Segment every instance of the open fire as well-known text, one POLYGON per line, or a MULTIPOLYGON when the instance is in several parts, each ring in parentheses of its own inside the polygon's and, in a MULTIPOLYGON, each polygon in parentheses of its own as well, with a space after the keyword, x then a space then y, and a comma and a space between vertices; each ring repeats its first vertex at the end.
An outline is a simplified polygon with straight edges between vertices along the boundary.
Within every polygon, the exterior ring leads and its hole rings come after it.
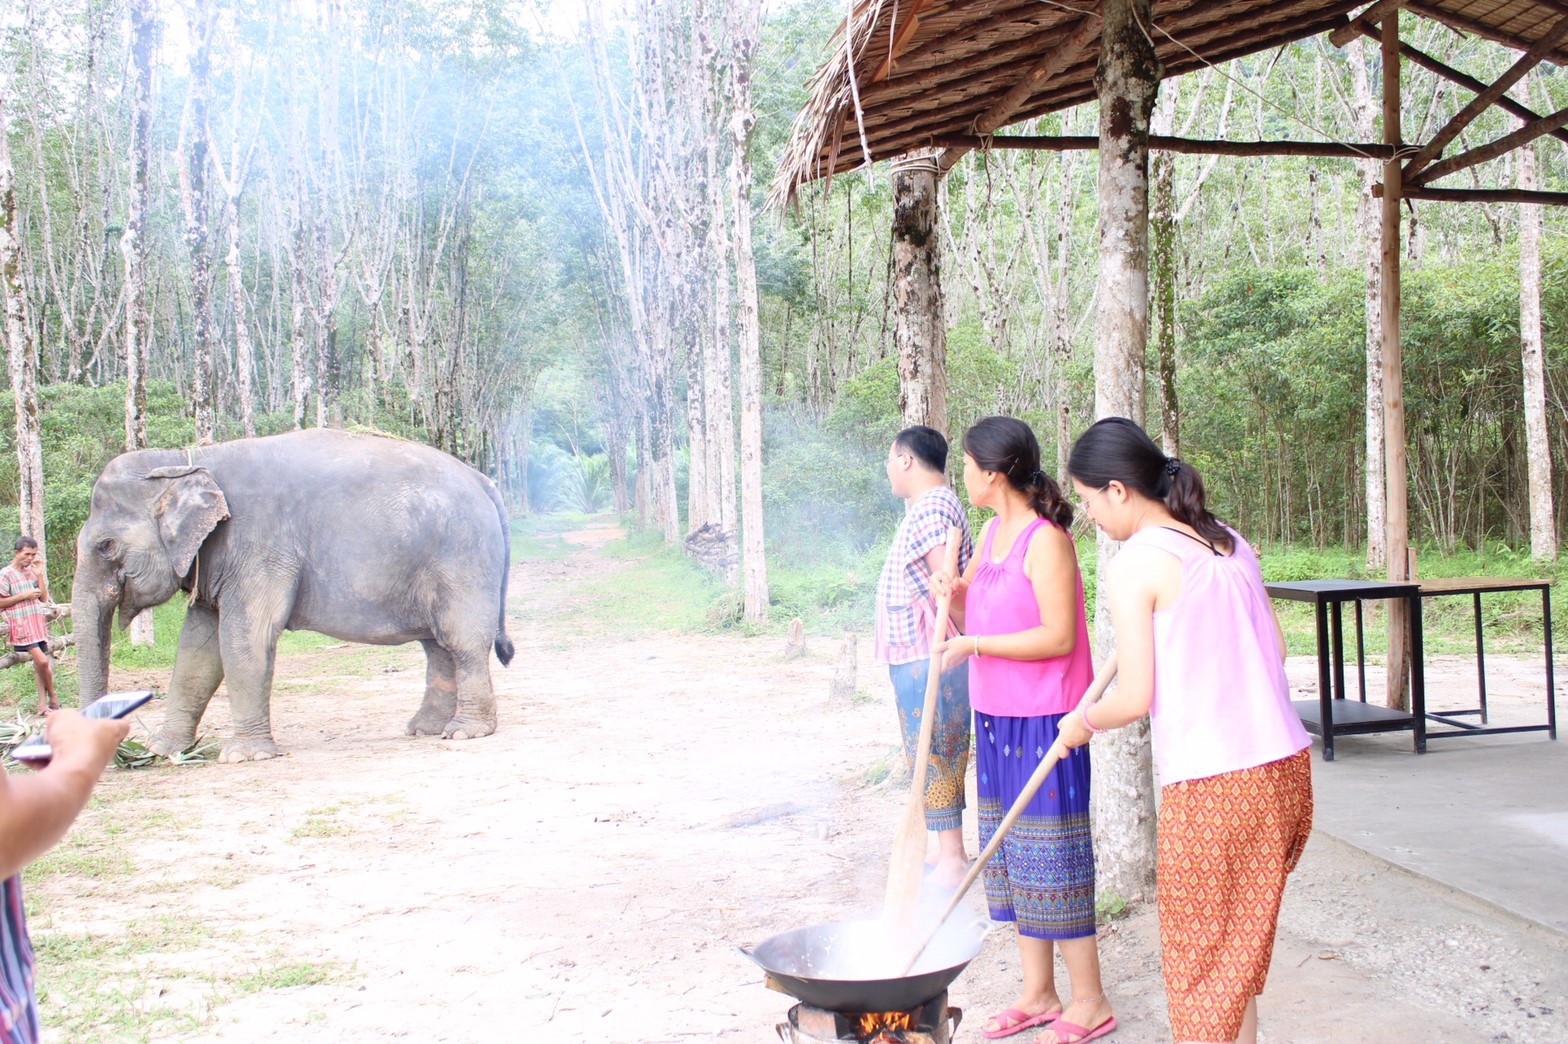
POLYGON ((788 1044, 818 1044, 822 1042, 847 1041, 857 1044, 950 1044, 962 1017, 961 1009, 947 1006, 947 993, 943 993, 908 1011, 869 1013, 832 1011, 801 1003, 790 1009, 788 1021, 777 1025, 779 1037, 788 1044))

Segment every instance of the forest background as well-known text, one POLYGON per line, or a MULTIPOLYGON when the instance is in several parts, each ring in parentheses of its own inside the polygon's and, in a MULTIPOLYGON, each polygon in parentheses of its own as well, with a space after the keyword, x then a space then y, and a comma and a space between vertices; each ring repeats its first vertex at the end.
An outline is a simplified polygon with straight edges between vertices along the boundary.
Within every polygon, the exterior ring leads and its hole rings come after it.
MULTIPOLYGON (((25 345, 10 331, 13 389, 36 381, 41 514, 56 597, 68 590, 75 540, 98 469, 130 444, 174 446, 315 425, 370 428, 432 443, 493 476, 519 521, 559 511, 635 513, 650 543, 671 546, 710 520, 733 544, 745 481, 755 482, 768 552, 764 606, 823 628, 867 624, 877 570, 901 506, 889 496, 880 462, 901 422, 890 322, 892 188, 883 167, 807 188, 786 214, 764 201, 808 77, 824 60, 846 6, 823 0, 761 6, 754 0, 632 1, 609 12, 483 0, 158 0, 24 0, 0 15, 0 115, 13 196, 0 224, 16 233, 7 280, 25 345)), ((1271 578, 1376 571, 1366 476, 1367 243, 1377 241, 1370 169, 1350 160, 1166 156, 1155 163, 1159 268, 1146 401, 1159 404, 1162 351, 1176 412, 1147 426, 1179 428, 1181 454, 1204 473, 1216 511, 1261 545, 1271 578)), ((1558 569, 1530 561, 1521 339, 1520 206, 1414 203, 1406 211, 1403 318, 1412 533, 1427 573, 1558 569)), ((1012 413, 1033 422, 1051 463, 1092 418, 1096 200, 1092 154, 1001 152, 969 154, 941 183, 941 228, 952 436, 985 413, 1012 413)), ((1156 123, 1186 136, 1377 141, 1376 55, 1315 39, 1162 84, 1156 123)), ((1567 249, 1561 213, 1542 217, 1539 280, 1554 501, 1568 495, 1567 249)), ((1516 57, 1496 46, 1409 18, 1404 33, 1413 45, 1488 83, 1516 57)), ((1471 170, 1474 185, 1564 189, 1568 150, 1548 136, 1524 164, 1514 153, 1471 170)), ((1407 65, 1405 131, 1419 142, 1470 96, 1407 65)), ((1568 105, 1562 70, 1544 65, 1513 93, 1542 112, 1568 105)), ((707 626, 740 624, 744 608, 733 564, 727 581, 708 581, 707 626)), ((1092 105, 1029 122, 1019 133, 1093 134, 1092 105)), ((0 458, 0 499, 28 514, 25 471, 12 451, 0 458)), ((1465 132, 1472 144, 1514 129, 1493 108, 1465 132)))

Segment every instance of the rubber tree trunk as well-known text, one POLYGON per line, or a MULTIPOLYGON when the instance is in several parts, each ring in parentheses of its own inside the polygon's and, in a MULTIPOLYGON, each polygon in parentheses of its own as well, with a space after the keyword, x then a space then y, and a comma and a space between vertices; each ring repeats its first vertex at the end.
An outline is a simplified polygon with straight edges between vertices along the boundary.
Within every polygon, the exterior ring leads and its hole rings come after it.
MULTIPOLYGON (((1400 582, 1409 579, 1407 452, 1403 395, 1400 307, 1401 297, 1401 226, 1402 166, 1397 158, 1384 164, 1381 237, 1380 319, 1384 408, 1386 491, 1387 579, 1400 582)), ((1405 711, 1410 710, 1408 612, 1404 599, 1395 599, 1388 602, 1388 648, 1386 676, 1386 707, 1405 711)), ((1383 69, 1383 123, 1386 143, 1402 145, 1398 17, 1384 18, 1381 28, 1381 54, 1383 69)))
MULTIPOLYGON (((1546 405, 1540 284, 1541 270, 1539 245, 1542 223, 1541 206, 1523 203, 1520 207, 1520 312, 1524 410, 1526 434, 1531 553, 1533 558, 1545 560, 1555 559, 1557 552, 1546 405)), ((1533 144, 1527 144, 1520 151, 1519 181, 1521 189, 1536 189, 1536 164, 1533 144)))
MULTIPOLYGON (((144 225, 149 199, 150 134, 152 122, 152 59, 157 28, 152 0, 134 0, 131 9, 133 76, 132 130, 129 146, 129 159, 132 176, 129 211, 120 246, 125 263, 124 295, 126 310, 124 354, 126 381, 125 418, 125 448, 129 451, 146 447, 145 405, 146 399, 145 382, 150 350, 150 318, 146 298, 146 249, 144 225)), ((137 617, 131 625, 131 641, 138 645, 154 645, 153 617, 150 611, 137 617)))
MULTIPOLYGON (((1151 25, 1151 0, 1106 0, 1103 7, 1102 41, 1096 81, 1100 104, 1098 193, 1100 202, 1098 304, 1095 357, 1096 417, 1123 416, 1143 423, 1144 361, 1148 338, 1148 162, 1148 138, 1161 68, 1142 26, 1151 25)), ((1129 899, 1153 898, 1155 854, 1155 797, 1148 718, 1093 740, 1093 820, 1099 891, 1129 899)), ((1114 645, 1102 578, 1097 601, 1095 632, 1102 659, 1114 645)), ((1119 545, 1099 536, 1097 577, 1104 578, 1119 545)))
POLYGON ((9 132, 4 98, 0 96, 0 300, 4 313, 4 335, 10 381, 14 396, 16 450, 19 470, 18 513, 21 534, 35 538, 39 544, 39 570, 47 577, 41 436, 37 383, 38 358, 26 322, 24 288, 21 277, 20 240, 17 234, 13 168, 9 148, 9 132))
POLYGON ((945 332, 940 276, 941 264, 937 216, 938 165, 933 154, 920 154, 899 160, 893 171, 894 211, 892 228, 893 248, 893 275, 894 345, 898 359, 901 413, 904 426, 923 424, 947 434, 947 396, 945 332))
MULTIPOLYGON (((1386 509, 1380 302, 1381 260, 1379 214, 1371 191, 1377 175, 1376 161, 1356 161, 1359 184, 1357 220, 1364 252, 1365 355, 1366 377, 1365 402, 1365 435, 1366 565, 1369 570, 1382 570, 1386 564, 1386 509)), ((1371 141, 1375 123, 1371 89, 1362 40, 1358 38, 1347 46, 1347 58, 1352 80, 1352 121, 1359 140, 1371 141)))

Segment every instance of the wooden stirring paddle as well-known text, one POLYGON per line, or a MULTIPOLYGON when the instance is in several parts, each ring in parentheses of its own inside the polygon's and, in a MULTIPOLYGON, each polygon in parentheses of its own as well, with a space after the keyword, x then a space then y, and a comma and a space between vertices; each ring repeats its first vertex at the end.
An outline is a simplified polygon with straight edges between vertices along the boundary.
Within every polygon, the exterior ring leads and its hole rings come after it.
MULTIPOLYGON (((1058 737, 1044 757, 997 828, 991 840, 977 858, 937 920, 912 951, 907 962, 902 966, 899 977, 907 976, 924 951, 982 872, 986 863, 995 853, 1008 832, 1027 807, 1055 765, 1068 752, 1058 737)), ((1116 675, 1118 661, 1114 651, 1101 667, 1078 705, 1091 705, 1099 699, 1116 675)))

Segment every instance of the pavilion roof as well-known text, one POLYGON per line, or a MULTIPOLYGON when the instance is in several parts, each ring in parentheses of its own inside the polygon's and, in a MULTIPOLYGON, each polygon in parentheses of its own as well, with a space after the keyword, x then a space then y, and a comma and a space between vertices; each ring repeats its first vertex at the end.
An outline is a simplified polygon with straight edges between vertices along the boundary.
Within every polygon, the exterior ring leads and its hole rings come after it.
MULTIPOLYGON (((856 168, 867 160, 890 158, 927 147, 946 137, 987 136, 1003 126, 1095 100, 1094 75, 1099 53, 1099 0, 861 0, 850 15, 847 47, 843 23, 835 35, 836 51, 809 82, 810 97, 796 119, 773 191, 775 201, 786 199, 803 183, 856 168)), ((1370 6, 1361 0, 1154 0, 1152 38, 1166 78, 1350 25, 1350 14, 1364 8, 1376 16, 1396 7, 1521 51, 1530 48, 1568 16, 1568 0, 1383 0, 1370 6)), ((1543 58, 1568 66, 1568 43, 1558 42, 1543 58)))

